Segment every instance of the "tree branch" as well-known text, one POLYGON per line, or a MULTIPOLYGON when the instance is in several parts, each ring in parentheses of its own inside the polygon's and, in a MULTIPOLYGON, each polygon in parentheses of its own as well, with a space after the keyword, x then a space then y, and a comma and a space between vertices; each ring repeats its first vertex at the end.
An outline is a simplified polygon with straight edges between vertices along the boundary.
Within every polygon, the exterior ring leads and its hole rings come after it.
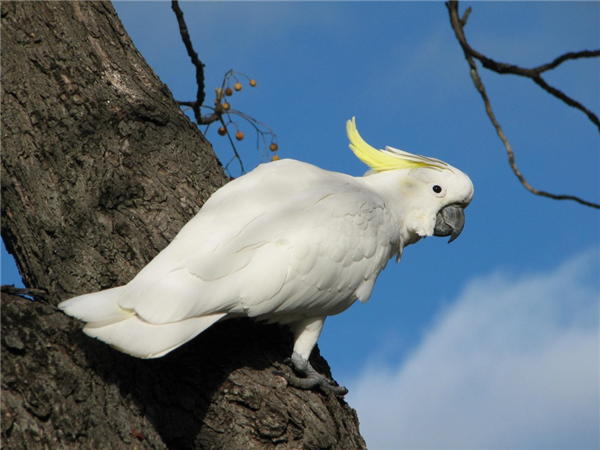
POLYGON ((17 288, 13 285, 0 285, 0 291, 7 294, 21 297, 26 298, 30 297, 38 301, 42 301, 47 302, 49 299, 49 293, 45 289, 25 288, 17 288))
POLYGON ((570 52, 560 56, 553 61, 549 63, 539 66, 533 69, 535 71, 539 74, 545 71, 550 70, 555 68, 564 62, 570 60, 584 58, 596 57, 600 56, 600 50, 589 51, 588 49, 584 51, 576 52, 570 52))
POLYGON ((540 75, 532 78, 535 83, 543 89, 552 95, 558 98, 568 105, 575 108, 580 110, 585 113, 592 122, 600 129, 600 121, 596 115, 581 104, 575 100, 566 95, 561 91, 549 85, 545 81, 540 75))
MULTIPOLYGON (((464 17, 460 18, 458 11, 458 1, 452 0, 446 3, 449 12, 451 24, 457 38, 463 50, 466 59, 469 65, 471 77, 477 90, 480 94, 484 103, 486 112, 506 150, 511 168, 523 186, 535 195, 542 196, 557 200, 571 200, 586 206, 600 209, 600 204, 593 203, 572 195, 558 195, 534 188, 525 178, 517 167, 513 150, 502 128, 496 118, 484 85, 479 75, 474 58, 480 60, 483 66, 499 73, 511 73, 530 77, 540 85, 539 80, 547 87, 541 86, 546 90, 551 89, 556 92, 550 92, 571 106, 578 107, 567 102, 567 100, 578 103, 563 94, 558 90, 549 86, 543 81, 538 72, 534 77, 528 74, 536 69, 524 69, 507 64, 495 62, 474 50, 469 46, 464 33, 464 29, 470 8, 466 12, 464 17), (560 97, 561 93, 567 99, 560 97)), ((588 56, 573 56, 577 53, 572 53, 561 56, 546 66, 552 65, 557 66, 568 59, 588 56)), ((599 120, 590 112, 596 121, 589 117, 595 123, 599 120)), ((544 65, 540 71, 548 70, 544 65)), ((582 54, 587 52, 579 52, 582 54)))
POLYGON ((464 27, 466 24, 466 20, 471 11, 469 7, 465 13, 465 15, 461 20, 458 15, 458 1, 451 0, 446 4, 450 12, 451 18, 451 22, 457 38, 466 56, 474 58, 480 61, 484 67, 497 73, 502 74, 511 74, 526 77, 531 79, 542 88, 568 105, 584 112, 600 131, 600 121, 597 116, 581 104, 554 87, 548 85, 545 81, 541 80, 541 73, 555 68, 566 61, 574 59, 596 57, 600 56, 600 50, 573 52, 562 55, 551 62, 534 68, 525 68, 510 64, 496 61, 486 56, 472 48, 467 42, 464 32, 464 27), (453 14, 456 16, 455 20, 452 19, 453 14))
MULTIPOLYGON (((203 104, 205 99, 204 68, 204 64, 200 61, 198 56, 193 47, 182 10, 179 6, 178 0, 172 0, 172 8, 176 16, 179 26, 181 37, 192 63, 196 69, 196 80, 198 88, 196 102, 185 102, 185 104, 192 107, 196 120, 199 125, 204 123, 201 116, 200 109, 203 104)), ((184 103, 179 102, 181 106, 184 103)))

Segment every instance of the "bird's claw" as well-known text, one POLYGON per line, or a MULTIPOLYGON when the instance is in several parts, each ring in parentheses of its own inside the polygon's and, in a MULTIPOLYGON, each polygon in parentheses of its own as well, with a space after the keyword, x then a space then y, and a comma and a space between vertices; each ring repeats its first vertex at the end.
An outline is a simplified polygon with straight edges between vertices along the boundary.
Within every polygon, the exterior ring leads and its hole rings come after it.
POLYGON ((316 388, 320 389, 326 393, 332 393, 337 396, 345 396, 349 391, 344 387, 335 385, 334 382, 319 374, 317 377, 313 376, 306 378, 301 378, 294 375, 287 375, 285 378, 290 386, 305 390, 310 390, 316 388))
POLYGON ((294 353, 291 358, 287 358, 283 362, 291 367, 300 377, 293 375, 289 375, 282 372, 274 373, 285 378, 289 385, 300 389, 307 390, 318 388, 327 393, 332 393, 338 396, 344 396, 349 392, 345 387, 336 385, 334 381, 327 378, 315 370, 307 360, 303 358, 298 354, 294 353))

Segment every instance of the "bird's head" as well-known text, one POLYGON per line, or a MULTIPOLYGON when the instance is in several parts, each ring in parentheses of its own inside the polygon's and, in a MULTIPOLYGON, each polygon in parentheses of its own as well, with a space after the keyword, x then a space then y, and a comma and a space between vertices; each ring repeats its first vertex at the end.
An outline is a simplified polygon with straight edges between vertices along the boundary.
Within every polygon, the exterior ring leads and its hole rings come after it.
POLYGON ((472 200, 474 189, 472 182, 466 174, 444 162, 436 159, 412 154, 389 147, 384 150, 377 150, 365 142, 358 133, 354 118, 347 122, 347 131, 351 148, 357 157, 372 169, 366 175, 378 174, 379 183, 395 200, 396 213, 400 216, 409 236, 407 244, 417 240, 422 237, 431 236, 450 236, 450 242, 457 238, 463 230, 465 221, 464 210, 472 200))

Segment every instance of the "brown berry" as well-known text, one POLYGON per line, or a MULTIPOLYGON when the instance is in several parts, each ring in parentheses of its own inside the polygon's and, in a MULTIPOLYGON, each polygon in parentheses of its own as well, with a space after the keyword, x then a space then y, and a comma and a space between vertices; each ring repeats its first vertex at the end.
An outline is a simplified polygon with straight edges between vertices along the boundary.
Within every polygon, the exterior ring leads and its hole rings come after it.
POLYGON ((225 136, 227 132, 225 127, 220 127, 218 130, 218 134, 222 136, 225 136))
POLYGON ((239 82, 238 82, 234 84, 234 88, 236 91, 240 91, 242 88, 242 84, 239 82))
POLYGON ((271 158, 271 161, 276 161, 280 159, 281 158, 277 155, 273 155, 271 158))
POLYGON ((238 141, 239 139, 239 141, 243 140, 244 136, 244 135, 242 131, 238 131, 235 136, 238 141))
POLYGON ((274 152, 278 150, 278 144, 276 143, 272 143, 270 146, 270 150, 274 152))
POLYGON ((225 94, 228 96, 231 96, 233 94, 233 90, 229 87, 228 86, 225 90, 225 94))
POLYGON ((255 87, 257 83, 256 80, 252 79, 249 82, 249 83, 251 87, 255 87))
POLYGON ((222 107, 223 105, 223 109, 228 110, 230 109, 230 104, 227 102, 223 102, 222 107))

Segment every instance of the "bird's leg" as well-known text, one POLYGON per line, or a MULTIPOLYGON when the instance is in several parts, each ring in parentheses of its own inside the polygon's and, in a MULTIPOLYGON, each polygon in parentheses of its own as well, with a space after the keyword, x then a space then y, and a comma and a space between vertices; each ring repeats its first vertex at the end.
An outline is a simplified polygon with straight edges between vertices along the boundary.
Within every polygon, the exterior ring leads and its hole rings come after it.
POLYGON ((336 386, 333 381, 316 371, 312 366, 309 361, 296 352, 293 352, 292 357, 285 360, 285 363, 289 364, 297 374, 302 377, 290 376, 286 377, 288 384, 294 387, 307 390, 317 388, 319 388, 327 392, 331 392, 337 395, 343 396, 347 394, 348 390, 342 386, 336 386))
POLYGON ((332 392, 337 395, 345 395, 347 391, 346 387, 337 386, 330 380, 315 370, 310 363, 308 359, 320 335, 325 317, 306 319, 291 326, 295 336, 295 342, 292 357, 284 361, 291 366, 296 374, 300 375, 302 378, 294 376, 286 376, 289 385, 302 389, 310 389, 319 388, 327 392, 332 392))

